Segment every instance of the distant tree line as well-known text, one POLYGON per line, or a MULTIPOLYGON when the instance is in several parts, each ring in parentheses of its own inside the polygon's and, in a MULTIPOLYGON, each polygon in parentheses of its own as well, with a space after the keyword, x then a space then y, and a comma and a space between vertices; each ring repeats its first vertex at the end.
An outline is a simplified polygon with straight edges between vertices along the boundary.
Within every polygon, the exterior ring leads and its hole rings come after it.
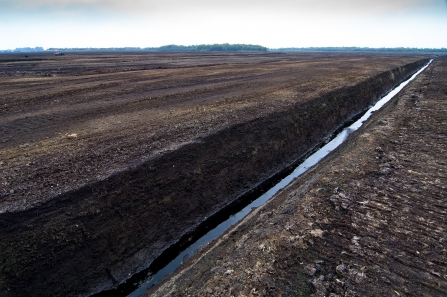
POLYGON ((33 48, 29 47, 24 47, 22 48, 17 48, 13 50, 0 50, 0 52, 5 53, 12 53, 29 52, 40 52, 44 51, 44 48, 42 47, 37 47, 33 48))
POLYGON ((242 51, 253 52, 253 51, 260 52, 258 51, 266 52, 268 49, 265 47, 259 45, 243 44, 230 44, 227 43, 223 44, 206 44, 186 46, 182 45, 176 45, 172 44, 159 47, 148 47, 144 48, 136 47, 128 47, 106 48, 49 48, 48 51, 146 51, 169 52, 238 52, 242 51))
POLYGON ((84 48, 48 48, 47 51, 141 51, 141 48, 139 47, 123 47, 103 48, 98 48, 86 47, 84 48))
POLYGON ((346 47, 304 47, 298 48, 294 47, 290 48, 268 48, 260 45, 244 44, 231 44, 225 43, 223 44, 205 44, 185 46, 172 44, 159 47, 148 47, 144 48, 136 47, 126 47, 96 48, 89 47, 81 48, 49 48, 45 50, 41 47, 30 48, 30 47, 17 48, 14 50, 0 50, 0 53, 34 52, 53 51, 141 51, 164 52, 268 52, 353 52, 402 53, 436 53, 443 54, 447 53, 447 48, 416 48, 400 47, 392 48, 346 47))
POLYGON ((239 52, 243 51, 248 52, 265 52, 269 50, 267 48, 259 45, 243 44, 230 44, 226 43, 224 44, 206 44, 186 46, 180 45, 167 45, 156 48, 144 48, 143 50, 155 51, 170 52, 239 52))
POLYGON ((375 52, 382 53, 386 52, 393 53, 447 53, 447 48, 441 48, 438 49, 434 48, 410 48, 406 47, 386 48, 384 47, 380 48, 358 47, 305 47, 301 48, 285 48, 269 49, 269 51, 278 52, 375 52))

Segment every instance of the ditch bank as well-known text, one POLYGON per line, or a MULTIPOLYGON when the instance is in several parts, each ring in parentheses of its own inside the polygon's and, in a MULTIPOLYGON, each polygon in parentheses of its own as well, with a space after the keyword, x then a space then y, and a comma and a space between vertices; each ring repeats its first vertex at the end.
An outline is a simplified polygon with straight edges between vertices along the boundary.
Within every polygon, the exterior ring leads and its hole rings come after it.
POLYGON ((193 236, 195 228, 212 215, 305 154, 346 121, 362 111, 375 101, 384 93, 426 64, 428 58, 383 73, 354 86, 339 89, 283 112, 277 113, 226 129, 141 164, 103 180, 60 195, 41 205, 25 211, 0 214, 0 273, 0 296, 66 296, 89 295, 115 286, 147 267, 165 250, 183 237, 193 236))

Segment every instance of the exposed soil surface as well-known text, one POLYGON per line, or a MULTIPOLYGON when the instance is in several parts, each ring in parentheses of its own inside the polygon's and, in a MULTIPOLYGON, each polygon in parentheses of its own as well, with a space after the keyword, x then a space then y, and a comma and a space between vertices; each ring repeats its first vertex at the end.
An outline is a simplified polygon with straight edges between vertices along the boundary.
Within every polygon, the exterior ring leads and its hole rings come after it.
POLYGON ((118 55, 109 53, 101 55, 69 55, 62 57, 38 56, 27 59, 6 55, 0 56, 0 116, 2 185, 0 211, 20 210, 92 181, 101 179, 134 163, 142 161, 225 128, 279 111, 341 87, 351 86, 379 73, 418 60, 415 56, 352 55, 302 54, 298 55, 282 54, 200 54, 118 55))
POLYGON ((114 286, 146 267, 165 249, 212 214, 305 153, 345 121, 362 110, 397 83, 422 66, 426 57, 413 55, 321 54, 127 54, 106 53, 93 55, 78 54, 56 57, 49 55, 24 57, 11 55, 0 55, 0 185, 0 296, 55 296, 88 295, 114 286))
POLYGON ((183 265, 182 269, 147 292, 145 296, 400 296, 447 296, 447 112, 447 57, 440 57, 380 111, 375 114, 344 144, 309 171, 297 179, 262 207, 255 210, 244 220, 183 265))

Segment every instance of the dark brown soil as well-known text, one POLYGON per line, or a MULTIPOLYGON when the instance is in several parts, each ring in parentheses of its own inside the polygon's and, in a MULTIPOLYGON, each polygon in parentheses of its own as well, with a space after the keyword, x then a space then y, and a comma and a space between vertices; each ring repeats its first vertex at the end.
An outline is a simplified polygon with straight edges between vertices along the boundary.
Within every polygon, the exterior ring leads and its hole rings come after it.
POLYGON ((414 81, 372 118, 344 144, 308 172, 297 179, 262 207, 255 210, 244 220, 189 261, 173 275, 147 292, 145 296, 399 296, 447 296, 447 169, 447 83, 447 56, 438 58, 414 81))
POLYGON ((114 286, 146 267, 165 249, 216 211, 302 155, 347 119, 359 112, 390 88, 422 65, 422 56, 322 54, 232 54, 220 55, 150 54, 105 54, 99 55, 36 56, 29 59, 2 54, 0 61, 0 129, 1 133, 0 246, 0 296, 64 296, 85 295, 114 286))
POLYGON ((90 182, 100 180, 129 166, 143 161, 220 130, 282 110, 342 87, 352 86, 370 77, 421 58, 417 56, 352 55, 302 54, 298 55, 280 54, 200 54, 140 54, 130 55, 106 53, 102 55, 31 56, 27 59, 3 54, 0 59, 0 117, 2 182, 5 186, 1 192, 0 211, 22 210, 90 182))

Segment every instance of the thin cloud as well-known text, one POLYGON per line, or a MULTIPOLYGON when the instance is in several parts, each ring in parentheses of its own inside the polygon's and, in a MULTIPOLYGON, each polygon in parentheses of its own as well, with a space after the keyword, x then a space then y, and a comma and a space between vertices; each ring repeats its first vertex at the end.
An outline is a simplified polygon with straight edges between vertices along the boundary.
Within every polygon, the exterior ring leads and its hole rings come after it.
POLYGON ((186 1, 182 0, 128 0, 124 1, 120 0, 3 0, 3 5, 15 9, 32 9, 41 8, 58 10, 68 9, 74 7, 82 7, 86 9, 114 10, 124 12, 150 13, 154 11, 159 11, 200 10, 216 10, 221 9, 231 11, 246 10, 249 14, 250 10, 262 10, 267 9, 271 11, 288 11, 292 10, 296 12, 315 13, 329 12, 336 13, 351 13, 372 14, 388 12, 410 7, 415 7, 426 4, 428 2, 438 2, 435 0, 396 0, 392 1, 386 0, 365 1, 351 0, 340 0, 336 1, 330 0, 281 0, 271 1, 261 0, 257 1, 253 0, 237 0, 215 1, 193 0, 186 1))
POLYGON ((147 9, 151 7, 152 3, 151 1, 134 0, 119 1, 121 0, 62 0, 58 1, 52 0, 3 0, 0 7, 18 12, 23 11, 21 12, 40 10, 46 10, 54 12, 71 10, 75 8, 79 10, 90 11, 88 10, 103 11, 129 12, 147 9))

